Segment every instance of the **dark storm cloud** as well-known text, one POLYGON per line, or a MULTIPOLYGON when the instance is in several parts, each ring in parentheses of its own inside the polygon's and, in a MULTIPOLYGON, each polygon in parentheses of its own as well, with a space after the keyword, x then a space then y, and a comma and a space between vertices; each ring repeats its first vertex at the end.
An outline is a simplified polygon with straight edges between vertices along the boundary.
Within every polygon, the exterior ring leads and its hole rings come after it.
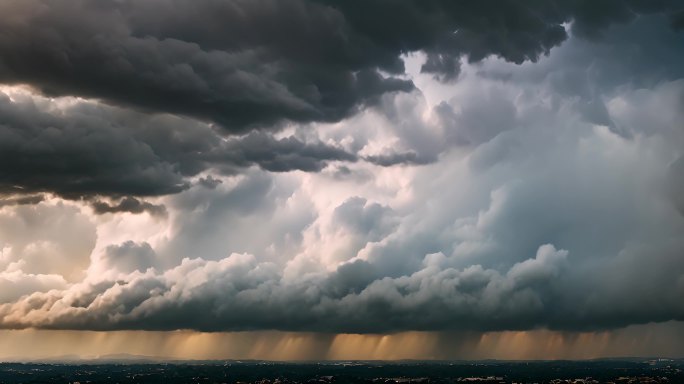
MULTIPOLYGON (((511 0, 474 2, 397 0, 345 1, 307 0, 168 1, 7 0, 0 3, 0 84, 26 84, 48 95, 72 95, 90 97, 135 110, 178 114, 221 126, 223 133, 247 135, 226 140, 200 122, 122 110, 73 107, 63 112, 44 111, 38 106, 2 98, 0 191, 15 193, 52 192, 62 196, 80 197, 86 195, 145 196, 177 193, 190 187, 188 179, 212 167, 230 175, 251 164, 276 173, 293 170, 320 171, 331 161, 356 161, 356 155, 319 143, 303 142, 294 137, 277 139, 255 129, 278 129, 283 122, 339 121, 370 105, 379 105, 383 93, 414 90, 412 83, 403 78, 402 54, 421 50, 428 55, 422 70, 448 80, 458 75, 461 56, 475 62, 493 54, 512 62, 534 61, 567 38, 563 23, 571 21, 578 35, 596 39, 609 24, 629 22, 642 13, 665 12, 677 22, 679 3, 672 1, 615 1, 598 3, 578 0, 521 2, 511 0)), ((438 154, 422 151, 377 154, 364 159, 377 165, 422 164, 434 161, 438 154)), ((480 141, 495 131, 476 123, 468 140, 480 141)))
POLYGON ((490 55, 500 56, 506 60, 519 64, 526 60, 534 61, 568 38, 563 23, 572 22, 574 34, 585 37, 597 37, 601 31, 612 24, 628 22, 643 14, 664 12, 670 14, 682 9, 684 5, 674 0, 646 1, 642 0, 593 2, 589 0, 531 1, 480 1, 476 2, 431 0, 423 1, 399 1, 383 0, 371 1, 353 0, 344 2, 322 1, 341 10, 352 29, 383 51, 405 52, 422 50, 427 53, 427 60, 422 69, 446 80, 454 79, 459 74, 459 61, 462 55, 472 62, 479 61, 490 55))
POLYGON ((535 65, 530 65, 524 70, 518 72, 514 66, 501 63, 485 65, 478 69, 478 75, 508 83, 522 84, 526 83, 536 86, 543 84, 550 87, 559 97, 575 99, 576 107, 586 121, 596 124, 608 126, 612 131, 625 137, 629 137, 639 132, 654 132, 653 128, 646 124, 642 124, 638 114, 634 114, 635 123, 615 122, 610 116, 606 102, 622 92, 626 84, 636 88, 650 89, 660 84, 684 77, 684 57, 680 48, 683 36, 682 31, 671 28, 669 19, 664 15, 638 17, 627 25, 619 25, 604 29, 599 37, 590 39, 571 39, 554 55, 541 61, 535 65))
POLYGON ((166 216, 167 212, 165 207, 162 205, 157 205, 131 197, 125 197, 115 204, 110 204, 103 201, 96 201, 91 204, 95 213, 100 214, 125 212, 137 214, 146 212, 154 216, 166 216))
POLYGON ((0 11, 5 16, 0 31, 0 81, 7 83, 28 83, 48 94, 75 95, 99 98, 118 104, 181 114, 217 122, 232 132, 244 131, 251 126, 271 125, 281 120, 305 121, 337 121, 364 105, 371 104, 384 92, 412 90, 410 81, 380 76, 375 59, 354 48, 357 38, 348 35, 344 17, 335 10, 310 2, 296 0, 278 1, 178 1, 159 0, 149 2, 64 0, 48 1, 3 1, 0 11))
POLYGON ((494 54, 516 63, 537 59, 567 38, 563 23, 574 20, 575 30, 592 37, 608 24, 629 21, 641 12, 671 11, 677 2, 612 1, 599 3, 584 1, 487 1, 473 2, 429 0, 315 1, 296 0, 182 1, 160 0, 147 1, 25 0, 0 4, 0 81, 6 83, 27 83, 49 94, 95 97, 117 104, 182 114, 218 123, 233 132, 256 126, 269 126, 285 119, 298 122, 339 120, 364 106, 374 104, 382 93, 412 90, 410 81, 379 75, 378 70, 394 75, 404 73, 400 54, 423 50, 429 55, 423 70, 451 80, 458 74, 458 61, 463 54, 472 62, 494 54))
MULTIPOLYGON (((152 270, 142 274, 132 274, 125 280, 78 286, 68 298, 61 298, 56 292, 36 293, 26 298, 25 304, 15 308, 10 304, 0 305, 0 316, 3 327, 21 327, 31 323, 31 318, 21 316, 27 311, 44 312, 45 316, 33 326, 56 328, 84 327, 90 329, 176 329, 180 326, 207 331, 253 329, 263 329, 373 332, 403 329, 447 329, 454 327, 489 329, 508 327, 515 321, 521 326, 532 326, 542 312, 538 305, 539 295, 558 274, 566 253, 546 246, 536 258, 515 266, 505 275, 478 267, 465 270, 427 268, 413 275, 394 279, 376 279, 371 265, 359 262, 341 267, 328 279, 290 284, 281 283, 275 270, 247 255, 235 255, 220 261, 186 260, 178 267, 158 275, 152 270), (532 283, 540 290, 528 291, 532 283), (54 305, 58 299, 62 305, 54 305)), ((108 249, 108 258, 116 261, 127 258, 126 268, 135 269, 141 261, 139 253, 147 247, 129 243, 108 249)))
POLYGON ((74 108, 63 112, 58 110, 44 110, 31 99, 13 100, 0 92, 0 191, 29 193, 42 192, 53 192, 60 195, 76 197, 86 194, 131 195, 149 195, 175 193, 188 187, 177 166, 178 160, 164 161, 146 143, 131 136, 129 132, 107 116, 107 110, 74 108))
POLYGON ((222 183, 222 181, 213 177, 210 174, 209 176, 201 178, 198 181, 199 184, 205 187, 210 189, 214 189, 222 183))
POLYGON ((415 152, 403 152, 399 153, 392 152, 384 154, 365 156, 364 160, 377 165, 384 166, 391 166, 399 164, 427 164, 435 161, 435 158, 423 158, 415 152))
POLYGON ((367 333, 413 330, 505 330, 544 327, 566 330, 596 330, 647 322, 684 319, 684 309, 680 302, 681 288, 661 295, 657 301, 640 308, 637 303, 648 303, 653 291, 639 293, 630 280, 637 277, 630 273, 619 282, 611 281, 634 295, 635 303, 617 299, 623 296, 613 288, 607 289, 603 280, 566 279, 568 253, 548 245, 540 247, 536 255, 502 272, 476 265, 463 269, 440 267, 440 256, 427 258, 424 268, 412 274, 395 278, 378 276, 377 266, 360 261, 344 265, 327 277, 285 283, 271 263, 258 263, 252 256, 235 254, 221 261, 185 260, 178 267, 162 272, 147 270, 154 262, 154 253, 148 246, 129 243, 108 249, 108 257, 118 270, 133 272, 114 281, 75 285, 64 291, 36 292, 25 297, 19 303, 0 304, 0 316, 2 328, 90 329, 95 330, 134 329, 157 330, 193 329, 204 331, 226 331, 264 329, 367 333), (600 290, 588 301, 566 285, 581 283, 600 290))
MULTIPOLYGON (((264 133, 253 132, 244 136, 225 139, 209 126, 192 120, 160 115, 150 115, 79 101, 63 108, 46 98, 35 98, 22 93, 10 97, 0 92, 0 192, 28 194, 39 192, 50 192, 69 198, 97 195, 118 196, 152 196, 176 193, 190 187, 189 178, 209 169, 232 174, 243 168, 255 165, 271 171, 282 172, 294 170, 317 171, 325 167, 328 161, 355 161, 357 156, 319 142, 304 142, 292 137, 278 139, 264 133)), ((95 204, 96 211, 103 212, 148 210, 152 207, 132 203, 136 199, 126 198, 118 205, 95 204)))
POLYGON ((295 169, 312 172, 319 171, 327 165, 325 161, 357 161, 356 156, 342 149, 329 146, 320 142, 309 144, 303 142, 293 137, 277 139, 267 133, 253 132, 239 139, 229 139, 225 144, 226 150, 216 155, 220 158, 224 153, 229 163, 246 166, 256 163, 263 169, 274 172, 285 172, 295 169))

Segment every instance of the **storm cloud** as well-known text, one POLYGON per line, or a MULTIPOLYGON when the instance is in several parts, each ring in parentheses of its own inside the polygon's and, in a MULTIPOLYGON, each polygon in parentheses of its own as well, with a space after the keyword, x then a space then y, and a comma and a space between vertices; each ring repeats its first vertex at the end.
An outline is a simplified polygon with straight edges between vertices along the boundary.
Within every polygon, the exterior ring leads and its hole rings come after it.
MULTIPOLYGON (((207 124, 167 115, 149 115, 72 98, 55 100, 35 95, 21 89, 12 89, 0 94, 0 191, 7 193, 23 193, 50 192, 64 197, 75 198, 100 195, 117 197, 134 196, 153 196, 177 193, 188 188, 192 184, 191 178, 209 169, 215 169, 224 174, 234 174, 247 167, 254 166, 277 172, 296 170, 319 171, 330 161, 356 161, 356 156, 340 148, 332 147, 318 141, 304 142, 295 137, 278 138, 257 132, 225 139, 207 124)), ((103 212, 113 209, 97 205, 96 210, 103 212)))
POLYGON ((97 201, 92 203, 92 207, 96 213, 101 214, 123 212, 133 213, 136 214, 146 212, 152 215, 159 216, 165 216, 167 212, 163 205, 157 205, 130 197, 126 197, 114 205, 103 201, 97 201))
MULTIPOLYGON (((131 1, 41 0, 15 1, 0 2, 0 83, 23 84, 48 96, 86 97, 123 108, 84 106, 81 100, 61 109, 44 101, 10 101, 6 95, 2 98, 3 136, 2 163, 14 165, 1 173, 0 188, 8 192, 47 192, 76 197, 87 195, 146 196, 173 194, 189 188, 191 178, 210 168, 221 168, 223 173, 238 173, 240 168, 255 164, 269 171, 320 171, 332 160, 355 161, 357 154, 315 143, 298 142, 298 138, 274 139, 270 134, 251 130, 276 131, 291 123, 337 122, 371 106, 383 108, 383 94, 416 91, 413 82, 405 76, 403 55, 421 51, 427 56, 421 70, 446 80, 456 80, 462 59, 475 63, 493 55, 513 63, 534 62, 568 38, 567 22, 576 36, 598 40, 611 25, 630 23, 641 15, 661 14, 675 19, 682 5, 672 1, 622 1, 591 5, 584 1, 541 1, 533 4, 507 1, 469 3, 445 1, 363 1, 338 2, 297 0, 275 1, 131 1), (243 134, 243 139, 232 137, 222 145, 220 135, 243 134)), ((362 158, 383 166, 433 163, 443 148, 369 153, 362 158)), ((480 115, 478 121, 460 122, 472 130, 457 140, 478 143, 496 133, 502 121, 484 121, 480 115)), ((450 120, 448 108, 443 108, 442 117, 450 120)))
POLYGON ((444 1, 383 0, 339 2, 295 0, 277 1, 180 1, 158 0, 144 2, 108 0, 96 3, 83 0, 11 1, 2 2, 3 23, 0 32, 0 82, 29 84, 49 95, 76 95, 101 99, 116 104, 180 114, 216 122, 233 133, 254 126, 270 127, 280 121, 338 121, 364 106, 374 104, 382 93, 414 89, 411 82, 400 77, 404 70, 400 55, 421 50, 428 55, 422 70, 450 80, 457 76, 461 56, 474 63, 492 54, 516 63, 534 61, 568 38, 563 23, 572 22, 575 33, 592 37, 611 24, 630 21, 642 13, 673 12, 682 6, 675 1, 612 1, 597 5, 584 1, 486 1, 477 3, 444 1))
POLYGON ((684 321, 684 111, 684 55, 682 50, 681 1, 589 1, 287 0, 15 1, 0 1, 0 289, 0 328, 241 331, 250 330, 374 333, 407 331, 604 330, 656 322, 684 321))

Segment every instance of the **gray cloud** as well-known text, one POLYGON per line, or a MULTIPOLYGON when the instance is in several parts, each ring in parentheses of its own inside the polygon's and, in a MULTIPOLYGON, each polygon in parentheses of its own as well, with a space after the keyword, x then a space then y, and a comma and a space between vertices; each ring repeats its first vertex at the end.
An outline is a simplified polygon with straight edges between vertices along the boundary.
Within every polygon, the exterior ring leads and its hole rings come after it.
POLYGON ((537 1, 533 5, 509 1, 464 2, 403 0, 389 3, 383 0, 338 2, 297 0, 277 1, 270 0, 225 2, 157 0, 145 3, 107 0, 95 4, 80 0, 39 1, 5 1, 0 10, 5 17, 0 42, 0 81, 7 83, 28 83, 48 94, 75 95, 99 98, 116 104, 181 114, 216 122, 233 132, 256 126, 269 126, 280 121, 337 121, 364 106, 374 104, 382 93, 414 89, 410 82, 394 77, 382 77, 377 70, 396 75, 404 72, 400 54, 416 51, 427 51, 428 59, 422 70, 450 79, 457 75, 460 57, 465 54, 470 61, 478 61, 491 54, 516 63, 537 59, 567 38, 563 23, 574 20, 573 27, 579 34, 593 36, 610 24, 631 21, 638 13, 670 11, 682 6, 669 0, 645 4, 640 1, 591 3, 584 1, 537 1))
POLYGON ((476 4, 468 2, 431 0, 419 2, 409 0, 397 2, 379 1, 350 1, 342 3, 327 2, 341 9, 349 23, 358 31, 381 47, 405 52, 422 50, 427 53, 427 60, 422 70, 447 81, 458 77, 461 56, 466 56, 469 62, 477 62, 490 55, 499 56, 508 61, 519 64, 525 61, 535 61, 568 38, 563 23, 572 22, 572 32, 578 36, 596 38, 610 25, 631 22, 641 14, 662 13, 674 14, 684 6, 673 0, 653 1, 609 1, 598 4, 590 1, 576 0, 520 2, 516 1, 481 1, 476 4))
POLYGON ((148 243, 144 242, 140 243, 136 243, 132 241, 128 241, 118 245, 111 245, 106 248, 104 254, 105 259, 104 264, 108 269, 112 269, 126 273, 130 273, 136 271, 145 271, 150 268, 156 268, 159 264, 156 253, 148 243))
POLYGON ((210 174, 209 176, 200 178, 199 180, 199 184, 205 187, 210 189, 214 189, 222 183, 222 181, 213 177, 210 174))
POLYGON ((166 216, 167 214, 166 208, 162 205, 157 205, 131 197, 125 197, 115 204, 111 204, 101 201, 96 201, 91 204, 95 213, 100 214, 125 212, 137 214, 146 212, 153 216, 166 216))
POLYGON ((361 235, 365 238, 365 242, 370 241, 376 241, 381 239, 389 233, 396 225, 396 216, 391 208, 376 203, 368 202, 365 198, 354 197, 347 200, 337 207, 335 209, 333 213, 333 221, 335 225, 346 229, 353 233, 361 235))
MULTIPOLYGON (((166 115, 156 116, 81 101, 62 107, 48 99, 30 96, 25 93, 10 96, 0 92, 0 191, 16 194, 51 192, 64 197, 75 198, 84 196, 153 196, 177 193, 190 187, 190 178, 211 169, 227 174, 234 174, 247 167, 256 166, 275 172, 284 172, 294 170, 319 171, 331 161, 356 161, 356 156, 341 149, 324 144, 319 141, 305 142, 293 137, 277 139, 266 133, 252 132, 246 135, 225 139, 209 126, 198 122, 166 115)), ((96 204, 96 212, 138 210, 129 197, 122 206, 108 208, 101 204, 96 204)))
MULTIPOLYGON (((445 148, 406 122, 401 111, 392 111, 382 96, 387 93, 412 91, 416 88, 405 77, 401 55, 421 50, 428 55, 423 70, 447 79, 456 77, 461 56, 473 63, 493 54, 513 63, 537 60, 567 38, 563 23, 571 21, 577 36, 610 38, 610 25, 636 21, 639 14, 656 13, 676 16, 681 4, 666 0, 646 4, 640 1, 614 2, 593 5, 584 1, 537 2, 532 6, 511 1, 472 4, 464 2, 403 0, 389 4, 382 0, 338 2, 294 0, 278 1, 269 0, 228 2, 155 0, 150 2, 62 0, 54 1, 31 0, 0 3, 0 83, 29 85, 47 95, 85 96, 130 109, 93 106, 83 102, 59 110, 45 102, 0 100, 2 147, 1 163, 14 165, 0 172, 0 191, 7 193, 52 192, 61 196, 153 196, 177 193, 190 187, 190 178, 212 168, 231 175, 252 164, 273 172, 296 170, 318 172, 332 161, 357 161, 357 154, 319 142, 303 141, 295 137, 277 139, 256 129, 279 129, 284 122, 333 122, 348 117, 369 106, 381 107, 399 128, 397 132, 418 147, 366 155, 364 160, 383 166, 432 163, 445 148), (185 115, 190 119, 154 114, 148 111, 185 115), (226 133, 241 133, 224 141, 221 136, 226 133), (225 129, 214 131, 213 123, 225 129)), ((459 117, 464 119, 458 140, 480 143, 496 135, 502 123, 474 104, 459 117)), ((586 114, 605 122, 606 111, 597 94, 587 99, 586 114)), ((460 118, 448 115, 444 107, 445 120, 460 118)))
POLYGON ((400 164, 428 164, 436 160, 432 158, 428 159, 419 158, 421 157, 415 152, 405 152, 397 153, 391 152, 386 154, 364 156, 364 160, 369 162, 375 164, 382 166, 390 166, 400 164))
POLYGON ((344 17, 335 10, 305 1, 242 1, 227 3, 204 0, 198 2, 154 1, 150 3, 106 1, 96 5, 85 1, 62 0, 54 2, 33 1, 27 2, 4 2, 1 14, 14 15, 3 24, 2 35, 13 37, 0 39, 0 81, 7 83, 29 83, 47 94, 76 95, 98 98, 120 105, 176 113, 216 122, 232 132, 243 131, 252 126, 269 126, 283 120, 302 122, 339 120, 364 105, 371 104, 384 92, 412 90, 411 82, 395 78, 385 78, 378 73, 376 60, 353 48, 358 38, 346 35, 344 17))
POLYGON ((184 260, 180 266, 159 274, 151 270, 133 273, 117 280, 96 285, 80 284, 62 292, 33 293, 17 303, 0 305, 3 328, 37 327, 55 329, 83 328, 101 330, 124 329, 172 330, 180 327, 208 331, 262 329, 299 330, 334 332, 385 332, 404 329, 429 330, 469 329, 473 330, 528 329, 542 326, 558 329, 599 329, 655 320, 683 320, 684 311, 678 299, 682 288, 660 298, 658 305, 640 309, 633 306, 605 305, 614 295, 601 296, 601 309, 591 302, 575 302, 572 290, 565 289, 563 275, 566 271, 568 253, 545 244, 539 248, 535 256, 515 264, 504 273, 474 265, 464 269, 439 267, 440 255, 427 256, 424 267, 411 275, 394 278, 374 278, 373 267, 357 263, 342 267, 329 278, 317 279, 292 284, 282 282, 270 263, 259 263, 251 256, 235 254, 221 261, 184 260), (633 312, 644 313, 642 319, 634 319, 633 312))
POLYGON ((32 205, 37 204, 45 200, 45 196, 38 194, 36 195, 23 195, 7 197, 0 199, 0 208, 5 206, 26 205, 32 205))
POLYGON ((188 187, 175 159, 161 159, 153 149, 142 140, 137 140, 131 133, 127 124, 116 117, 117 111, 84 104, 61 111, 49 105, 42 105, 29 98, 13 101, 5 93, 0 93, 0 110, 3 117, 0 126, 0 191, 31 193, 40 192, 52 192, 64 196, 78 196, 87 194, 128 195, 147 195, 175 193, 188 187))
POLYGON ((306 143, 294 137, 277 139, 270 135, 258 132, 253 132, 238 139, 228 139, 222 151, 215 151, 218 164, 224 156, 227 163, 244 166, 248 166, 252 164, 257 164, 263 169, 273 172, 284 172, 296 169, 311 172, 319 171, 326 166, 328 161, 357 161, 357 156, 342 149, 330 146, 320 142, 306 143))
POLYGON ((600 37, 588 40, 582 39, 571 39, 555 54, 541 60, 536 65, 525 65, 519 68, 499 62, 486 63, 478 69, 481 76, 518 84, 544 84, 552 88, 558 101, 562 98, 574 98, 577 108, 588 122, 608 126, 616 133, 627 136, 649 128, 642 124, 629 124, 613 121, 604 102, 620 93, 626 85, 637 88, 650 89, 658 85, 684 76, 684 56, 677 47, 682 38, 682 32, 671 28, 666 17, 659 15, 637 18, 627 25, 612 26, 604 29, 600 37))

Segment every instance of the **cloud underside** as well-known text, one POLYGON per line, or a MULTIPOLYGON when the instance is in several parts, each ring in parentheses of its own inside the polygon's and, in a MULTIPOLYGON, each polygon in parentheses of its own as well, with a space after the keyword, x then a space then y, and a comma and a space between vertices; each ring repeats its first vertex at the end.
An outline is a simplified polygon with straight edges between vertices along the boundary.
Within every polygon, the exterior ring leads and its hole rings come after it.
POLYGON ((24 0, 0 2, 0 328, 193 330, 212 331, 261 330, 374 333, 414 330, 599 330, 653 322, 684 321, 684 73, 680 3, 675 1, 556 1, 522 2, 261 0, 215 1, 146 1, 24 0))
MULTIPOLYGON (((575 35, 595 37, 612 24, 628 23, 643 14, 677 15, 677 2, 615 2, 595 7, 582 1, 538 2, 532 6, 512 1, 473 4, 447 1, 343 2, 292 0, 283 1, 183 2, 160 0, 150 2, 62 0, 54 1, 3 1, 0 11, 4 15, 0 33, 0 84, 25 84, 48 96, 74 96, 96 99, 124 110, 75 104, 47 112, 31 101, 0 100, 3 116, 0 126, 3 141, 1 164, 13 164, 0 172, 0 190, 56 193, 71 198, 97 195, 116 196, 149 196, 171 194, 187 188, 190 177, 213 167, 229 173, 254 164, 270 171, 300 170, 317 173, 331 161, 354 161, 357 155, 319 143, 305 143, 293 138, 278 141, 268 134, 290 123, 336 122, 381 103, 383 94, 415 91, 415 85, 403 75, 405 70, 401 56, 415 51, 427 54, 422 71, 446 80, 457 79, 462 58, 475 63, 493 54, 511 62, 535 61, 568 38, 565 25, 571 21, 575 35), (220 135, 245 134, 248 139, 219 144, 220 135), (175 120, 158 114, 185 116, 175 120)), ((371 154, 363 159, 380 165, 421 164, 434 161, 437 155, 408 151, 371 154)))

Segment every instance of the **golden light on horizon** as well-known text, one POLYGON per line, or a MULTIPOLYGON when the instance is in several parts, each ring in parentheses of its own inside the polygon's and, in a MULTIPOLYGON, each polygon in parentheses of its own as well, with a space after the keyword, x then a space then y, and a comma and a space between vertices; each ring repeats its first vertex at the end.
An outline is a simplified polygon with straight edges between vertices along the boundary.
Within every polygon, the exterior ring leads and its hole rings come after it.
POLYGON ((33 330, 0 330, 0 361, 63 358, 96 358, 111 355, 127 354, 177 360, 212 360, 217 359, 290 361, 313 360, 459 360, 495 359, 508 360, 571 359, 588 359, 606 357, 648 356, 657 352, 663 356, 684 357, 684 348, 673 335, 684 335, 684 322, 670 322, 626 327, 619 330, 599 332, 560 332, 545 330, 474 333, 442 332, 405 332, 393 334, 330 334, 266 331, 209 333, 189 331, 115 331, 109 332, 33 330))

